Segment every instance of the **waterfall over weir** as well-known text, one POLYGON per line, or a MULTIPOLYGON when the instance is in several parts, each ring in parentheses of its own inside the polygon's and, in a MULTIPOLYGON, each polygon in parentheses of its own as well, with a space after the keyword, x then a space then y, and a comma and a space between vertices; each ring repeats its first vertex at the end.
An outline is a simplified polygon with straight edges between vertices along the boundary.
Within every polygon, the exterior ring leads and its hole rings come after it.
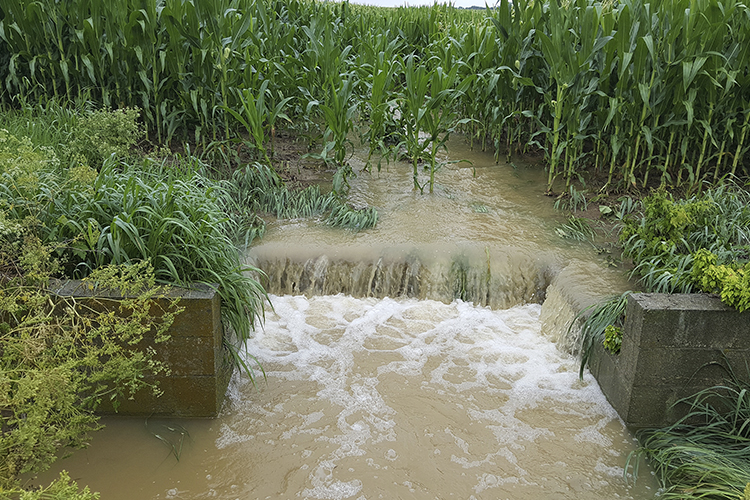
POLYGON ((579 259, 565 260, 553 251, 530 253, 524 249, 485 245, 423 245, 419 248, 401 247, 378 248, 374 247, 297 247, 269 242, 258 246, 250 255, 248 262, 264 272, 262 279, 268 292, 275 295, 303 295, 307 297, 342 294, 360 298, 409 298, 447 303, 458 300, 493 309, 505 309, 524 304, 542 304, 541 320, 547 337, 569 352, 575 352, 577 345, 577 330, 568 333, 568 327, 577 313, 600 299, 606 291, 621 285, 616 274, 609 273, 596 263, 579 259))
POLYGON ((372 248, 322 249, 314 256, 305 256, 310 252, 287 252, 273 244, 254 252, 252 263, 267 275, 267 291, 277 295, 334 295, 340 293, 357 297, 403 297, 436 300, 448 303, 457 299, 496 309, 504 309, 523 303, 542 303, 551 280, 556 273, 554 260, 551 255, 532 257, 517 249, 485 246, 460 248, 434 245, 420 248, 389 248, 378 251, 372 248))

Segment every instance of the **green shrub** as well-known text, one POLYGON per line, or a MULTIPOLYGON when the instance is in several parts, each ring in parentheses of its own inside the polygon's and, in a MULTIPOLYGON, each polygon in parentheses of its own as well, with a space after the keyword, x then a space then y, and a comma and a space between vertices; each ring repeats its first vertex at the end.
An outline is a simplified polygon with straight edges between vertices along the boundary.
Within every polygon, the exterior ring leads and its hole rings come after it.
POLYGON ((717 256, 705 249, 700 249, 693 256, 693 265, 691 276, 701 290, 710 293, 716 293, 720 294, 722 302, 735 308, 741 312, 750 308, 750 262, 742 266, 736 263, 728 265, 717 265, 717 256))
POLYGON ((694 198, 675 202, 669 194, 664 191, 658 191, 643 200, 644 208, 644 214, 640 219, 634 218, 627 219, 620 236, 621 241, 625 243, 628 250, 636 258, 640 260, 667 253, 674 248, 680 248, 688 242, 684 239, 691 233, 702 227, 708 217, 715 212, 713 203, 707 199, 694 198))
MULTIPOLYGON (((720 263, 729 265, 738 276, 732 282, 741 287, 742 280, 739 271, 748 258, 750 246, 750 193, 736 185, 728 183, 705 191, 701 194, 682 200, 674 200, 667 193, 660 191, 644 199, 644 213, 638 217, 627 217, 621 235, 624 254, 632 258, 635 265, 633 274, 639 277, 646 291, 668 293, 680 292, 689 293, 697 286, 693 260, 697 251, 704 249, 715 254, 720 263)), ((717 286, 708 286, 711 291, 718 291, 717 286)), ((700 285, 699 289, 706 290, 706 286, 700 285)))
POLYGON ((101 110, 85 113, 79 118, 78 123, 73 132, 73 139, 68 146, 68 155, 71 160, 78 158, 85 158, 88 165, 98 168, 104 160, 113 155, 122 158, 129 156, 131 147, 145 136, 145 129, 138 123, 139 109, 125 108, 114 110, 101 110))
POLYGON ((603 344, 606 349, 612 354, 619 354, 622 344, 622 328, 612 325, 607 325, 604 331, 604 337, 603 344))
POLYGON ((48 146, 34 146, 28 137, 19 138, 12 135, 5 129, 0 129, 0 172, 6 192, 14 197, 20 197, 26 200, 30 199, 37 193, 41 175, 45 172, 58 170, 60 162, 54 151, 48 146))

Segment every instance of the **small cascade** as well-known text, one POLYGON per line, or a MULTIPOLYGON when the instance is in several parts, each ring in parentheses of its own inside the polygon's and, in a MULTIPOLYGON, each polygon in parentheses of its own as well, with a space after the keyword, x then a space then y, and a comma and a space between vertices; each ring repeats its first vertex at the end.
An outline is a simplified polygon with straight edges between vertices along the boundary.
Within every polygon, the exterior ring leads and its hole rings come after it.
POLYGON ((447 303, 456 299, 495 309, 505 309, 522 304, 544 302, 546 291, 556 273, 556 263, 551 255, 533 256, 518 249, 497 246, 440 248, 433 246, 422 246, 418 248, 386 249, 380 250, 350 248, 331 252, 323 250, 318 252, 308 249, 305 255, 267 246, 252 255, 251 263, 267 275, 267 292, 276 295, 303 295, 307 296, 344 294, 359 298, 403 297, 436 300, 447 303))
POLYGON ((580 324, 573 325, 577 316, 593 305, 611 296, 620 294, 627 289, 628 284, 621 275, 607 273, 598 263, 590 261, 573 260, 556 274, 547 290, 546 297, 540 316, 541 332, 558 345, 559 350, 576 355, 580 352, 580 324))
POLYGON ((588 307, 606 297, 622 293, 626 284, 621 273, 610 273, 599 264, 589 260, 567 259, 563 262, 552 252, 538 252, 534 254, 519 248, 495 246, 453 246, 423 245, 419 247, 368 248, 351 246, 344 248, 322 247, 299 249, 284 248, 267 242, 250 255, 249 262, 266 274, 263 280, 268 292, 274 295, 303 295, 307 297, 342 294, 358 298, 413 298, 448 303, 458 300, 498 310, 525 304, 542 304, 541 320, 543 334, 562 351, 577 354, 579 328, 570 328, 576 316, 588 307))

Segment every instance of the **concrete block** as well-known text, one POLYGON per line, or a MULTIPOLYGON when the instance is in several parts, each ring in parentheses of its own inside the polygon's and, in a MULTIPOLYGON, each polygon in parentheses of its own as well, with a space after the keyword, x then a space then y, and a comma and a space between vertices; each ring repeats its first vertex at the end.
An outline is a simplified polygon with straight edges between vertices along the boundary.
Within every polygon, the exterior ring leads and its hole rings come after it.
POLYGON ((610 402, 628 427, 634 430, 645 427, 660 427, 673 423, 687 413, 688 405, 677 402, 702 390, 725 382, 731 366, 737 376, 746 376, 750 360, 750 311, 741 313, 721 303, 718 297, 704 294, 632 294, 628 300, 621 353, 613 357, 600 344, 594 347, 590 369, 610 402))
MULTIPOLYGON (((170 376, 151 377, 147 379, 150 383, 157 383, 163 394, 157 398, 148 390, 139 391, 132 399, 121 401, 116 413, 111 402, 105 401, 97 411, 101 414, 115 414, 129 416, 215 417, 220 411, 232 371, 230 355, 224 344, 220 303, 217 287, 200 284, 190 288, 171 288, 169 296, 158 300, 151 314, 157 314, 168 307, 172 298, 180 297, 179 306, 185 310, 176 317, 168 332, 170 337, 167 341, 158 343, 147 337, 140 348, 154 347, 156 354, 156 359, 165 363, 171 370, 170 376)), ((100 309, 117 308, 117 302, 123 298, 116 291, 100 290, 90 290, 78 280, 51 282, 50 289, 55 295, 74 297, 90 306, 100 309)))

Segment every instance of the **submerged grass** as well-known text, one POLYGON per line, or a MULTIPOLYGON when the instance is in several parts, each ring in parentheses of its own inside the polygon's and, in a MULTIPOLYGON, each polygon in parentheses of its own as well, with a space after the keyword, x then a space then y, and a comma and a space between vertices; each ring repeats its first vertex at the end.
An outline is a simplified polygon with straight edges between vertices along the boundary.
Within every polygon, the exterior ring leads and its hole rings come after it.
POLYGON ((324 219, 327 224, 356 231, 372 228, 376 225, 378 218, 377 210, 372 207, 354 209, 344 202, 333 192, 324 194, 316 184, 299 191, 293 191, 286 188, 283 181, 272 168, 262 164, 256 163, 234 172, 230 185, 232 196, 247 208, 253 211, 270 213, 277 217, 289 219, 311 217, 321 217, 328 214, 324 219))
POLYGON ((584 241, 593 244, 596 234, 594 230, 587 221, 586 219, 570 215, 567 222, 565 224, 561 224, 556 230, 557 234, 562 238, 577 241, 584 241))
POLYGON ((146 430, 155 438, 162 442, 169 450, 169 456, 174 456, 179 463, 181 457, 186 438, 190 438, 188 430, 182 425, 174 423, 167 423, 155 424, 146 419, 145 424, 146 430))

